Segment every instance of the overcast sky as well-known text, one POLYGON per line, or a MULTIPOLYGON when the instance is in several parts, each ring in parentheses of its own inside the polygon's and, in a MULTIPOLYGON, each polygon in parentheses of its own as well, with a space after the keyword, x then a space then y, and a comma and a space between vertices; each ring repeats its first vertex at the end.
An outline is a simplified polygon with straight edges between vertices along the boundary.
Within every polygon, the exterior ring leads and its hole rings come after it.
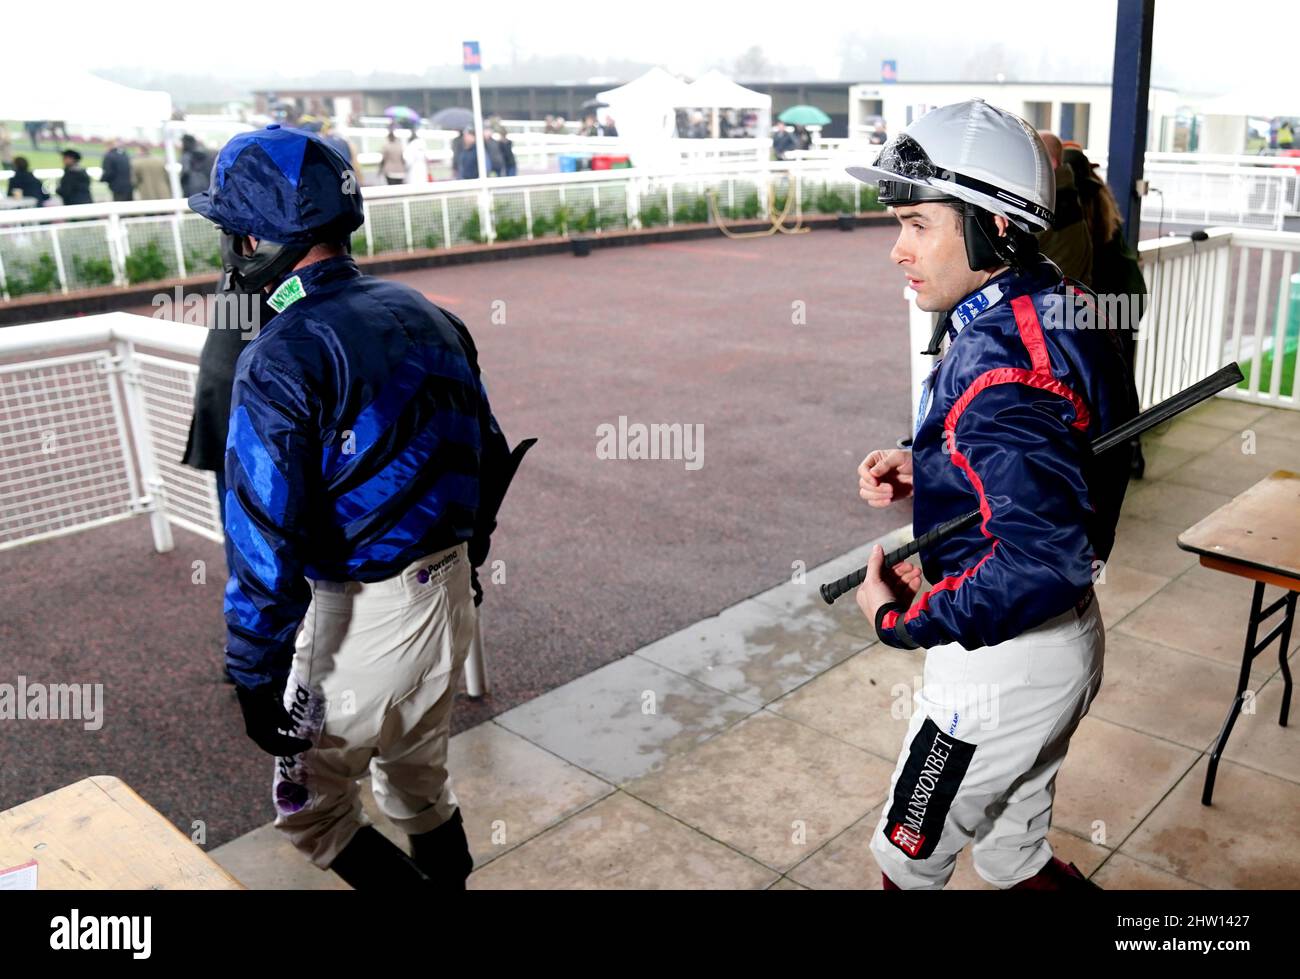
MULTIPOLYGON (((328 70, 422 72, 434 66, 458 64, 462 39, 480 40, 486 67, 561 55, 663 64, 675 72, 693 75, 713 66, 730 66, 747 49, 757 44, 772 65, 788 67, 783 77, 873 80, 882 57, 897 58, 900 81, 970 78, 985 64, 1022 80, 1108 80, 1113 53, 1115 0, 1000 0, 985 4, 947 0, 843 3, 832 0, 738 4, 675 0, 641 3, 589 0, 497 0, 460 5, 434 0, 386 0, 371 4, 330 0, 315 3, 199 4, 162 0, 127 0, 115 5, 71 9, 50 41, 60 60, 91 68, 130 68, 159 75, 208 73, 221 79, 305 76, 328 70), (245 11, 257 11, 257 19, 240 19, 245 11)), ((1257 0, 1157 0, 1153 81, 1201 91, 1295 89, 1300 46, 1300 3, 1257 0)))

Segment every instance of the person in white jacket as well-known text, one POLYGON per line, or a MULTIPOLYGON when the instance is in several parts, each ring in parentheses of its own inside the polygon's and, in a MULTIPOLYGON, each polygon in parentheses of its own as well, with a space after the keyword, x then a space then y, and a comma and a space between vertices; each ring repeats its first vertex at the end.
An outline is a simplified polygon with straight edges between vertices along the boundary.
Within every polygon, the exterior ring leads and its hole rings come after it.
POLYGON ((405 148, 403 155, 406 166, 406 183, 424 183, 429 181, 428 158, 425 144, 418 129, 412 127, 412 135, 405 148))

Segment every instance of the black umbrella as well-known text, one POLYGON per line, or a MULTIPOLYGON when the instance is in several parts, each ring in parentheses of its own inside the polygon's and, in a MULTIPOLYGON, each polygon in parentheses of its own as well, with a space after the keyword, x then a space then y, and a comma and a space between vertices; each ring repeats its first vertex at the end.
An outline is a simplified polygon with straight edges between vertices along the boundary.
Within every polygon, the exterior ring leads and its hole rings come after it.
POLYGON ((458 107, 450 107, 438 111, 429 118, 428 123, 430 128, 437 129, 462 131, 473 127, 474 117, 471 110, 458 107))
POLYGON ((604 108, 608 108, 609 104, 597 99, 589 99, 581 104, 580 109, 583 111, 604 108))

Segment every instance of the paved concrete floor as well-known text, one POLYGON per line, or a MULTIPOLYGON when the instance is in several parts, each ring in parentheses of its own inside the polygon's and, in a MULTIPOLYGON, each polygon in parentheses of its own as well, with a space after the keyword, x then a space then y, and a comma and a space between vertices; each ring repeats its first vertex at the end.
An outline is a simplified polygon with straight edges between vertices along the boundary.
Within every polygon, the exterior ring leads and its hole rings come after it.
MULTIPOLYGON (((452 730, 465 730, 784 580, 797 560, 811 567, 908 519, 858 506, 854 468, 864 453, 903 434, 909 414, 906 312, 900 275, 887 261, 893 230, 873 227, 746 240, 706 239, 597 250, 583 260, 564 254, 414 271, 395 276, 463 316, 475 335, 493 406, 510 439, 539 436, 506 501, 490 560, 503 562, 504 583, 485 578, 484 631, 492 691, 480 701, 459 700, 452 730), (629 422, 703 425, 703 466, 688 470, 685 460, 598 459, 597 425, 629 422)), ((0 553, 0 677, 105 683, 105 727, 94 733, 69 725, 0 725, 0 810, 95 773, 117 774, 188 834, 195 819, 207 825, 209 845, 218 845, 261 825, 271 814, 264 756, 245 737, 233 695, 219 681, 224 573, 220 546, 181 531, 170 554, 153 554, 147 527, 138 518, 0 553)))
MULTIPOLYGON (((872 642, 869 628, 848 601, 828 610, 815 595, 815 584, 864 563, 865 547, 666 637, 452 738, 450 764, 476 860, 473 888, 880 888, 880 875, 867 849, 906 726, 922 659, 872 642)), ((1077 733, 1059 777, 1050 840, 1056 852, 1106 888, 1292 888, 1300 886, 1300 730, 1277 726, 1282 682, 1276 651, 1256 660, 1251 682, 1258 710, 1240 718, 1219 771, 1213 807, 1199 804, 1208 753, 1235 689, 1251 583, 1205 569, 1174 543, 1179 532, 1277 468, 1300 470, 1300 413, 1217 400, 1163 427, 1147 444, 1148 479, 1129 491, 1115 551, 1097 588, 1108 635, 1104 686, 1077 733), (1243 454, 1244 432, 1254 432, 1256 454, 1243 454)), ((267 825, 214 851, 215 859, 251 887, 341 888, 337 876, 315 870, 267 825)), ((963 853, 949 887, 988 889, 963 853)), ((367 810, 398 840, 367 798, 367 810)))

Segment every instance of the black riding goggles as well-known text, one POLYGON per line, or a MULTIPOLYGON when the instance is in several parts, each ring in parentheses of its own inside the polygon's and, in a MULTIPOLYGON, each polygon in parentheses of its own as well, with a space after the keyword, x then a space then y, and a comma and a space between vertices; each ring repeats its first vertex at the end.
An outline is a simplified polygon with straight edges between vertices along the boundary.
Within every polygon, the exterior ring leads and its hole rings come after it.
POLYGON ((878 180, 878 202, 888 206, 901 206, 913 203, 958 200, 946 191, 917 181, 939 180, 955 184, 1024 210, 1041 218, 1050 225, 1053 219, 1053 213, 1046 208, 984 181, 935 165, 918 142, 906 134, 900 134, 883 147, 874 165, 875 169, 899 175, 899 180, 883 179, 878 180))

